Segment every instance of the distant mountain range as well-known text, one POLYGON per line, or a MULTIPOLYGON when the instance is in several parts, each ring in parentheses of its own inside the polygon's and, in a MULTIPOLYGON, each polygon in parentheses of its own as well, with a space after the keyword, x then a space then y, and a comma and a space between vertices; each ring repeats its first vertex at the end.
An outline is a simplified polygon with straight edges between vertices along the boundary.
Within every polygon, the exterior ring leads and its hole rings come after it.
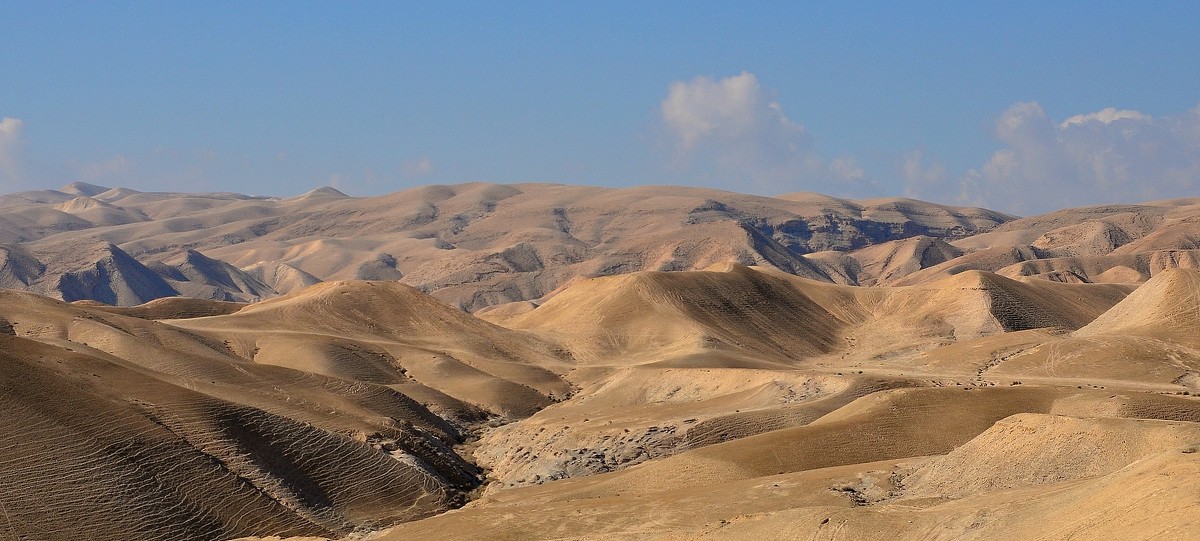
POLYGON ((1023 219, 986 209, 949 206, 900 198, 854 201, 807 193, 768 197, 697 188, 652 186, 618 189, 547 184, 427 186, 376 197, 353 198, 327 186, 290 199, 227 194, 156 193, 76 183, 58 189, 0 195, 0 287, 25 290, 69 301, 90 300, 126 307, 173 296, 230 301, 252 301, 289 293, 322 281, 355 279, 401 281, 467 312, 514 302, 540 303, 574 279, 650 270, 696 270, 722 263, 754 265, 820 281, 853 285, 908 285, 935 281, 970 269, 1065 282, 1140 283, 1166 268, 1200 266, 1200 199, 1076 208, 1023 219))

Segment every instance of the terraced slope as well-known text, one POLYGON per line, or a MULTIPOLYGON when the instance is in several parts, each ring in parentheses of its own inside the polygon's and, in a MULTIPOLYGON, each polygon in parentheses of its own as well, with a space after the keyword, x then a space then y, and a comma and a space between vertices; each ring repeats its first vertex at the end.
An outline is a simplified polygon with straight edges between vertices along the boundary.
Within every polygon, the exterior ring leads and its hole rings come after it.
MULTIPOLYGON (((493 376, 489 379, 523 391, 523 396, 504 395, 504 406, 491 412, 415 382, 401 368, 382 361, 397 379, 378 383, 369 378, 337 377, 254 361, 238 354, 236 344, 199 332, 119 313, 127 310, 66 303, 27 293, 2 290, 0 300, 0 458, 6 475, 0 476, 1 533, 27 539, 103 539, 222 539, 266 533, 338 536, 426 516, 457 506, 479 482, 479 470, 452 449, 466 439, 466 429, 491 417, 536 408, 550 399, 529 387, 493 376)), ((337 283, 319 289, 336 291, 321 302, 324 313, 300 305, 286 321, 300 322, 304 313, 331 317, 325 352, 367 344, 364 355, 405 339, 427 345, 437 340, 397 323, 418 313, 447 326, 442 332, 512 334, 433 301, 398 284, 382 284, 407 292, 413 312, 378 306, 366 315, 356 313, 358 299, 340 297, 337 283), (355 317, 359 317, 353 339, 344 338, 355 317)), ((472 360, 496 368, 524 361, 514 355, 540 351, 535 339, 524 337, 507 350, 492 349, 499 341, 476 336, 487 352, 444 334, 459 352, 475 352, 472 360)), ((164 301, 133 310, 136 314, 225 311, 223 305, 195 306, 203 301, 164 301)), ((521 365, 511 371, 554 389, 567 389, 551 372, 521 365)), ((274 305, 258 306, 245 321, 281 318, 295 300, 282 299, 274 305)), ((209 324, 232 315, 205 317, 209 324)))
MULTIPOLYGON (((173 385, 105 359, 17 337, 1 337, 0 378, 3 442, 0 458, 6 474, 0 478, 0 500, 6 513, 2 530, 19 539, 78 539, 84 531, 90 539, 222 539, 260 532, 333 535, 430 515, 451 505, 454 494, 444 476, 417 456, 400 461, 344 434, 173 385)), ((460 463, 456 471, 434 461, 461 484, 471 482, 471 468, 460 463)), ((430 438, 414 431, 409 437, 430 438)))

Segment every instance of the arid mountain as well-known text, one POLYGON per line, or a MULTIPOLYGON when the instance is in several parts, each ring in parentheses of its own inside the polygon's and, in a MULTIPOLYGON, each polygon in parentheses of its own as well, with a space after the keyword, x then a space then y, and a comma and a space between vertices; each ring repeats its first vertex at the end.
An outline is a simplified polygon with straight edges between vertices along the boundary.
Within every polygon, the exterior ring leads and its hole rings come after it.
POLYGON ((5 245, 0 254, 0 354, 0 540, 427 539, 1179 539, 1200 528, 1200 337, 1200 270, 1188 268, 1192 201, 1079 209, 1025 219, 901 200, 850 202, 810 194, 765 198, 702 190, 651 188, 620 190, 543 185, 429 187, 376 198, 352 198, 325 188, 293 199, 144 193, 77 183, 61 190, 0 196, 5 245))
MULTIPOLYGON (((128 306, 171 294, 238 302, 286 294, 321 280, 399 280, 470 311, 499 303, 539 299, 576 277, 619 274, 642 270, 694 270, 725 262, 769 266, 816 280, 848 282, 808 253, 850 250, 913 237, 956 239, 993 228, 1013 217, 986 210, 951 207, 897 198, 855 202, 810 193, 769 198, 698 188, 652 187, 613 189, 556 185, 507 185, 473 184, 425 187, 372 198, 352 198, 327 187, 288 200, 227 194, 144 193, 76 183, 59 190, 0 195, 0 220, 5 226, 0 248, 27 256, 0 275, 5 282, 66 300, 86 298, 128 306), (84 276, 83 285, 72 279, 60 284, 63 275, 84 276), (153 272, 134 266, 126 254, 153 272)), ((917 260, 928 266, 940 261, 925 247, 917 260)), ((868 266, 864 275, 886 271, 868 266)), ((898 262, 893 266, 907 273, 910 268, 898 262)))
POLYGON ((1039 216, 1010 221, 988 232, 968 238, 952 241, 953 245, 967 252, 965 256, 936 265, 894 282, 913 283, 970 269, 989 271, 1012 277, 1025 276, 1061 281, 1126 283, 1143 282, 1164 269, 1177 268, 1200 268, 1200 199, 1180 199, 1135 205, 1115 205, 1067 209, 1039 216))
POLYGON ((726 262, 769 267, 806 278, 850 285, 903 285, 934 281, 969 269, 1067 282, 1141 283, 1165 268, 1200 268, 1200 199, 1069 209, 1022 219, 982 209, 952 207, 905 199, 851 201, 803 192, 771 198, 706 189, 675 187, 601 188, 544 184, 428 186, 376 197, 353 198, 327 187, 286 199, 227 194, 148 193, 76 183, 60 189, 0 196, 1 284, 69 300, 90 299, 127 306, 171 295, 232 301, 250 301, 293 292, 323 280, 399 280, 469 312, 509 302, 540 302, 573 279, 648 271, 698 270, 726 262))

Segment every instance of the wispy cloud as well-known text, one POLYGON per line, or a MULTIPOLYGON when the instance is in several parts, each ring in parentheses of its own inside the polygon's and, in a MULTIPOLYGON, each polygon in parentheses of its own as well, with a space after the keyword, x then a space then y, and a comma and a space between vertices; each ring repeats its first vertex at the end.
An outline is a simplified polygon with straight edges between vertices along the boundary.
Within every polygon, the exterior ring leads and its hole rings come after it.
POLYGON ((905 184, 904 196, 918 198, 929 193, 934 190, 944 190, 949 174, 945 165, 937 161, 926 158, 924 149, 917 149, 905 154, 900 169, 900 174, 905 184))
POLYGON ((23 144, 23 123, 19 118, 5 117, 0 120, 0 185, 9 186, 23 181, 23 169, 21 155, 23 144))
POLYGON ((433 172, 434 168, 433 162, 426 156, 409 159, 402 163, 402 171, 405 176, 413 178, 421 178, 427 176, 433 172))
POLYGON ((828 166, 828 171, 833 178, 840 181, 857 183, 866 180, 867 176, 866 172, 863 168, 853 156, 847 154, 831 160, 828 166))
POLYGON ((738 75, 716 80, 706 77, 672 83, 660 108, 661 119, 667 130, 673 150, 673 164, 691 175, 707 176, 716 183, 736 189, 751 189, 767 192, 807 190, 841 193, 853 192, 870 182, 865 171, 852 156, 844 155, 828 163, 814 150, 805 127, 788 117, 779 103, 774 101, 752 73, 744 72, 738 75))
POLYGON ((1177 115, 1155 117, 1136 111, 1111 108, 1073 116, 1061 121, 1052 120, 1037 102, 1014 104, 996 119, 995 136, 1002 145, 983 165, 966 173, 956 187, 959 201, 1020 213, 1040 212, 1062 207, 1111 202, 1134 202, 1182 196, 1195 196, 1200 185, 1200 106, 1177 115))
POLYGON ((213 189, 214 174, 222 159, 215 150, 206 148, 183 150, 161 146, 149 150, 124 152, 103 159, 73 160, 66 163, 66 173, 73 179, 114 187, 118 186, 151 191, 207 191, 213 189))
POLYGON ((128 176, 135 168, 134 162, 124 155, 118 155, 102 162, 82 164, 78 169, 78 176, 85 181, 104 183, 114 183, 118 185, 128 182, 128 176))

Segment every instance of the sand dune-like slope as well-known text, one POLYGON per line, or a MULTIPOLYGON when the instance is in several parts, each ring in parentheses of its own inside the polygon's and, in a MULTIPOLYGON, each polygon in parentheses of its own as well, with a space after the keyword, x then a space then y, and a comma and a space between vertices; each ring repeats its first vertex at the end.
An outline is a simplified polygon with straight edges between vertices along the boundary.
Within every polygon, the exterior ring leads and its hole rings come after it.
POLYGON ((169 383, 99 357, 22 338, 4 337, 0 353, 4 444, 0 446, 5 475, 0 480, 0 500, 5 510, 4 531, 19 532, 18 538, 61 539, 222 539, 262 531, 330 535, 427 515, 444 508, 453 495, 443 478, 418 460, 400 461, 345 435, 237 403, 233 403, 169 383))
MULTIPOLYGON (((2 389, 0 461, 6 467, 0 483, 0 503, 6 511, 0 530, 24 539, 224 539, 263 532, 335 536, 416 518, 447 509, 478 483, 478 471, 450 448, 464 439, 464 426, 484 420, 484 411, 409 380, 391 386, 256 363, 237 354, 231 344, 189 330, 82 304, 72 305, 27 293, 0 291, 0 385, 2 389)), ((177 316, 177 310, 207 310, 166 299, 141 308, 177 316)), ((470 317, 438 304, 449 313, 470 317)), ((397 335, 375 336, 380 341, 397 335)))
POLYGON ((736 265, 713 271, 662 273, 638 273, 608 278, 599 278, 571 285, 541 307, 505 322, 514 329, 541 329, 562 339, 580 362, 595 362, 619 357, 622 362, 683 358, 678 362, 694 365, 705 361, 697 355, 703 352, 727 352, 760 359, 797 360, 830 351, 838 346, 837 332, 847 324, 786 280, 736 265))
POLYGON ((138 211, 121 208, 101 200, 85 195, 81 195, 73 199, 52 206, 58 210, 79 217, 96 226, 112 226, 145 221, 149 218, 138 211))
POLYGON ((1195 510, 1195 501, 1172 476, 1186 475, 1196 467, 1195 444, 1200 441, 1199 407, 1192 401, 1149 395, 1149 399, 1191 409, 1191 422, 1047 415, 1043 412, 1060 409, 1086 410, 1090 402, 1107 400, 1103 392, 1016 389, 931 389, 891 391, 859 400, 807 427, 777 431, 650 462, 621 472, 499 492, 454 513, 401 525, 380 538, 400 539, 435 535, 447 539, 468 539, 478 535, 477 525, 488 524, 488 539, 799 539, 1052 539, 1069 532, 1089 539, 1121 534, 1131 538, 1167 538, 1167 531, 1179 535, 1194 523, 1185 510, 1195 510), (918 415, 930 425, 902 421, 896 415, 918 415), (1120 508, 1125 520, 1113 520, 1106 514, 1120 508), (845 430, 856 418, 871 424, 845 430), (927 437, 915 438, 909 430, 929 430, 927 437))
POLYGON ((837 352, 889 352, 1010 331, 1044 328, 1074 330, 1085 325, 1123 299, 1132 288, 1123 286, 1062 284, 1043 281, 1018 281, 979 271, 966 272, 932 284, 902 288, 865 288, 827 284, 792 276, 776 270, 729 264, 698 272, 640 273, 575 282, 540 307, 496 320, 510 327, 537 333, 563 344, 581 363, 616 362, 626 365, 653 362, 661 366, 696 367, 767 366, 764 361, 793 366, 837 352))
POLYGON ((1063 378, 1090 378, 1181 385, 1193 392, 1200 392, 1200 344, 1195 331, 1200 323, 1197 310, 1200 305, 1200 272, 1186 269, 1172 269, 1159 274, 1088 325, 1069 335, 1029 349, 1011 357, 995 368, 995 374, 1024 374, 1029 376, 1063 378))
POLYGON ((56 252, 45 255, 41 258, 47 268, 62 268, 67 265, 83 263, 59 275, 56 282, 42 282, 31 289, 44 294, 55 292, 64 300, 69 301, 89 299, 115 305, 138 305, 157 298, 179 295, 177 291, 162 277, 145 266, 115 245, 109 244, 98 244, 91 247, 83 253, 71 252, 56 252))
POLYGON ((32 284, 44 271, 44 265, 20 246, 0 246, 0 287, 7 289, 24 289, 32 284))
POLYGON ((267 285, 278 294, 287 294, 295 292, 320 282, 320 279, 310 274, 284 263, 263 261, 249 266, 242 270, 260 282, 267 285))
POLYGON ((850 270, 848 277, 854 280, 848 283, 885 285, 926 268, 941 264, 964 255, 964 251, 953 246, 941 239, 923 236, 917 236, 907 239, 887 242, 855 251, 845 259, 843 265, 850 270))
POLYGON ((103 311, 151 320, 162 320, 181 319, 230 314, 242 309, 246 304, 233 302, 208 300, 182 297, 163 297, 140 305, 129 307, 110 306, 94 301, 79 301, 75 303, 103 311))
POLYGON ((1083 337, 1120 334, 1126 335, 1167 337, 1184 343, 1197 344, 1200 339, 1194 331, 1200 326, 1200 271, 1176 269, 1163 272, 1139 288, 1123 301, 1078 331, 1075 335, 1083 337))
MULTIPOLYGON (((1033 479, 1034 486, 989 492, 933 505, 929 500, 901 498, 889 503, 840 510, 812 508, 769 513, 715 525, 695 539, 791 539, 798 535, 814 535, 819 539, 1115 539, 1165 539, 1188 538, 1197 524, 1194 514, 1193 484, 1198 465, 1193 444, 1156 451, 1154 444, 1141 445, 1146 454, 1124 457, 1130 461, 1117 469, 1125 460, 1115 460, 1102 466, 1116 470, 1078 479, 1033 479)), ((1121 434, 1141 441, 1152 440, 1166 448, 1172 440, 1196 440, 1193 426, 1144 428, 1144 423, 1124 421, 1121 434)), ((1052 440, 1063 434, 1035 419, 1024 418, 1012 420, 1052 440)), ((1084 438, 1102 436, 1110 423, 1085 419, 1078 424, 1102 425, 1079 436, 1084 438)), ((1066 457, 1060 471, 1071 471, 1069 465, 1083 457, 1066 457)))
POLYGON ((169 325, 80 306, 74 306, 25 293, 1 292, 0 317, 8 334, 88 354, 171 383, 202 391, 207 394, 269 410, 319 425, 369 431, 412 425, 446 440, 456 437, 457 430, 401 393, 387 387, 301 372, 281 367, 254 363, 235 354, 226 343, 169 325))
POLYGON ((257 303, 229 315, 174 321, 175 325, 221 339, 240 354, 259 363, 285 367, 354 380, 390 385, 415 381, 443 393, 505 416, 526 416, 567 394, 571 388, 557 374, 565 369, 568 359, 552 346, 526 334, 501 328, 445 305, 408 286, 392 282, 324 282, 288 296, 257 303))
POLYGON ((997 422, 984 433, 943 456, 926 462, 904 480, 905 497, 960 498, 984 492, 1055 483, 1110 474, 1148 456, 1187 447, 1200 441, 1200 424, 1188 422, 1152 421, 1130 421, 1126 419, 1097 419, 1029 414, 1019 414, 997 422))
POLYGON ((165 277, 183 297, 245 302, 275 296, 276 291, 257 277, 226 262, 211 258, 194 250, 187 250, 176 258, 168 258, 158 265, 157 272, 165 277))
POLYGON ((343 537, 353 531, 393 526, 378 537, 468 539, 791 538, 816 535, 847 539, 995 538, 1008 530, 1030 539, 1053 505, 1066 510, 1053 531, 1081 535, 1176 531, 1188 525, 1188 499, 1164 508, 1139 504, 1128 497, 1163 497, 1168 484, 1144 481, 1162 472, 1186 474, 1200 434, 1200 401, 1181 394, 1189 384, 1133 373, 1128 352, 1112 348, 1090 354, 1091 373, 1052 374, 1034 360, 1039 349, 1100 336, 1190 348, 1187 317, 1174 327, 1154 323, 1197 306, 1194 271, 1169 270, 1135 291, 1130 286, 1021 280, 975 271, 908 287, 856 287, 809 280, 774 269, 725 264, 703 271, 641 273, 576 281, 544 303, 497 316, 499 327, 396 282, 327 282, 253 305, 162 299, 134 309, 71 304, 16 291, 0 294, 0 325, 6 345, 5 414, 4 460, 21 474, 4 479, 7 531, 64 539, 77 530, 38 513, 38 502, 56 495, 58 477, 90 497, 56 499, 55 515, 79 516, 97 538, 225 539, 258 535, 343 537), (490 482, 466 508, 448 513, 484 475, 490 482), (1089 509, 1122 510, 1131 520, 1115 523, 1089 509), (76 414, 101 411, 105 424, 76 414), (117 505, 103 499, 134 492, 117 505))
POLYGON ((619 469, 702 446, 806 424, 853 399, 890 388, 926 385, 950 375, 950 381, 979 381, 994 362, 994 351, 1008 352, 1014 343, 1032 348, 1085 325, 1123 299, 1130 289, 1124 286, 1017 281, 973 270, 933 284, 901 288, 862 288, 815 282, 775 270, 727 264, 699 272, 641 273, 574 282, 543 305, 495 320, 560 344, 580 364, 568 377, 580 389, 569 401, 546 408, 529 419, 488 433, 475 455, 495 482, 488 490, 619 469), (981 349, 972 339, 994 340, 981 349), (938 350, 960 344, 958 352, 938 350))

